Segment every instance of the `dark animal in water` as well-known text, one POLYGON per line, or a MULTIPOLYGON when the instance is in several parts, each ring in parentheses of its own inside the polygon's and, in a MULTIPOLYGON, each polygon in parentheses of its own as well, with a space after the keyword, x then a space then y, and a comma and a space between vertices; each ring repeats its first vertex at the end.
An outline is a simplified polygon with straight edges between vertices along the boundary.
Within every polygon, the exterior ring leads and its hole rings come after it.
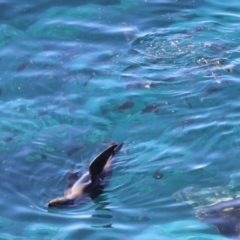
POLYGON ((206 97, 213 93, 217 92, 221 89, 217 86, 211 86, 213 87, 208 87, 210 88, 206 89, 204 97, 206 97))
POLYGON ((127 100, 119 105, 120 106, 116 106, 114 109, 114 111, 121 111, 132 108, 134 106, 134 102, 128 99, 129 100, 127 100))
POLYGON ((201 208, 196 212, 196 216, 203 222, 209 225, 213 226, 217 229, 219 233, 229 238, 234 239, 239 239, 240 237, 239 227, 240 219, 240 198, 236 197, 237 198, 231 198, 220 201, 209 206, 204 206, 206 207, 201 208))
POLYGON ((4 143, 5 142, 9 142, 13 140, 16 136, 16 134, 12 134, 14 135, 11 135, 7 137, 3 138, 4 143))
POLYGON ((190 125, 194 123, 195 119, 193 118, 189 118, 187 119, 183 119, 181 122, 181 130, 185 130, 184 129, 186 125, 190 125))
POLYGON ((153 175, 154 178, 157 179, 161 179, 163 176, 162 170, 160 169, 158 169, 153 175))
POLYGON ((163 105, 164 104, 155 103, 151 103, 153 104, 146 104, 146 106, 141 112, 141 114, 144 114, 154 112, 156 114, 158 113, 160 109, 163 105))
POLYGON ((74 82, 78 85, 79 84, 77 78, 74 76, 68 76, 68 77, 64 79, 61 87, 62 87, 63 90, 65 86, 69 83, 74 82))
POLYGON ((94 77, 95 73, 94 73, 90 75, 89 75, 85 81, 84 80, 83 86, 86 87, 90 80, 94 77))
POLYGON ((86 173, 79 179, 76 173, 72 173, 72 174, 68 179, 71 186, 65 193, 63 197, 61 197, 51 200, 48 204, 49 207, 58 207, 66 205, 72 205, 79 200, 88 198, 89 199, 93 199, 100 195, 103 191, 103 190, 108 184, 112 174, 112 159, 122 147, 123 143, 118 145, 116 144, 108 148, 101 153, 91 162, 89 167, 89 171, 86 173))
POLYGON ((157 83, 146 81, 141 82, 137 81, 138 82, 131 82, 126 85, 126 90, 141 89, 147 89, 158 88, 160 84, 158 83, 157 83))
POLYGON ((192 105, 191 104, 187 99, 188 98, 184 98, 184 103, 188 108, 192 109, 192 105))
POLYGON ((19 65, 17 69, 17 72, 20 72, 24 70, 30 63, 30 61, 26 62, 25 62, 19 65))

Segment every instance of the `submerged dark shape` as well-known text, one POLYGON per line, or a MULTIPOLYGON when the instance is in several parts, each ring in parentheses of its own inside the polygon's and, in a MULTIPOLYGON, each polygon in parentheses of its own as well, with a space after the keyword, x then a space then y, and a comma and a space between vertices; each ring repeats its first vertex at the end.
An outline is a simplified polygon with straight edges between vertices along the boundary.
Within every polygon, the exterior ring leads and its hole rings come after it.
POLYGON ((126 90, 139 89, 143 88, 143 86, 144 88, 143 83, 137 82, 132 82, 127 84, 126 85, 126 90))
POLYGON ((184 129, 186 125, 190 125, 194 123, 195 119, 193 118, 186 118, 182 120, 181 123, 181 130, 185 130, 184 129))
POLYGON ((11 135, 7 137, 3 138, 4 143, 5 142, 8 142, 13 141, 16 136, 16 134, 12 134, 14 135, 11 135))
POLYGON ((187 98, 182 99, 184 100, 184 104, 189 108, 192 109, 192 105, 188 100, 187 98))
POLYGON ((146 104, 145 108, 141 111, 141 114, 151 113, 153 112, 157 114, 158 113, 160 109, 164 104, 155 103, 147 104, 146 102, 145 106, 146 104))
POLYGON ((114 144, 116 145, 111 146, 98 155, 90 164, 88 172, 84 174, 79 180, 76 173, 72 173, 68 178, 68 182, 71 187, 65 192, 64 196, 51 200, 48 204, 49 207, 58 207, 66 205, 73 205, 77 200, 86 199, 93 199, 97 197, 101 194, 103 190, 108 184, 112 174, 112 159, 122 147, 123 143, 119 144, 120 145, 114 144))
POLYGON ((151 89, 155 88, 154 89, 159 87, 160 84, 158 83, 146 81, 142 82, 137 81, 139 82, 131 82, 127 84, 126 85, 126 90, 141 89, 151 89))
POLYGON ((75 82, 77 85, 79 84, 78 81, 75 76, 68 76, 68 77, 64 79, 61 87, 63 90, 65 86, 69 83, 75 82))
POLYGON ((83 86, 86 87, 90 80, 94 77, 95 73, 91 74, 90 74, 85 81, 84 80, 83 86))
POLYGON ((204 97, 206 97, 213 93, 217 92, 221 89, 220 88, 219 86, 212 86, 206 89, 204 97))
POLYGON ((231 73, 237 73, 238 71, 234 66, 230 65, 231 66, 228 66, 224 69, 231 73))
POLYGON ((192 30, 185 31, 186 36, 189 38, 194 36, 197 35, 197 34, 205 29, 205 26, 199 26, 197 27, 192 30))
POLYGON ((67 157, 69 157, 76 153, 84 147, 83 145, 76 145, 74 146, 67 151, 67 157))
POLYGON ((55 111, 54 110, 58 109, 57 108, 53 108, 51 109, 46 109, 38 110, 37 113, 38 116, 43 116, 51 113, 55 111))
POLYGON ((114 111, 121 111, 132 108, 134 106, 134 102, 132 100, 128 99, 122 103, 118 106, 117 105, 114 109, 114 111))
POLYGON ((178 201, 184 202, 186 203, 195 209, 195 215, 198 219, 204 223, 216 228, 219 233, 231 239, 240 239, 240 197, 238 193, 233 189, 234 185, 230 185, 228 186, 220 186, 209 188, 199 188, 195 186, 185 188, 173 194, 173 197, 178 201))
POLYGON ((202 103, 204 99, 213 93, 215 93, 219 91, 220 89, 220 87, 218 86, 212 86, 210 87, 205 90, 205 94, 204 95, 200 100, 202 103))
POLYGON ((26 68, 27 68, 27 67, 30 63, 30 61, 26 61, 28 62, 25 62, 19 65, 17 69, 17 72, 21 72, 22 71, 26 68))
POLYGON ((47 110, 43 109, 44 110, 38 110, 37 113, 38 116, 42 116, 48 114, 49 112, 48 108, 47 110))
POLYGON ((157 179, 161 179, 163 176, 162 170, 160 169, 158 169, 153 175, 154 178, 157 179))
POLYGON ((47 155, 45 153, 41 153, 41 158, 42 160, 46 160, 47 159, 47 155))
POLYGON ((215 227, 218 231, 218 232, 227 237, 236 239, 240 239, 240 197, 239 197, 231 199, 227 199, 213 205, 204 207, 200 209, 196 212, 196 216, 203 222, 207 224, 215 227))

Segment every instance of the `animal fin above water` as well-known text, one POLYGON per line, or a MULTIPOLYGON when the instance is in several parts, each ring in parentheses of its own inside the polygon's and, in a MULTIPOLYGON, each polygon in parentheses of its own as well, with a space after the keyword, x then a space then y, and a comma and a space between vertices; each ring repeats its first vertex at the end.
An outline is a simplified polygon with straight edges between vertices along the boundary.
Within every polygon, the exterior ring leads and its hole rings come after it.
POLYGON ((67 180, 70 188, 66 190, 63 197, 52 199, 48 204, 49 207, 62 207, 66 205, 72 205, 76 202, 84 201, 87 199, 94 199, 99 196, 107 185, 112 172, 110 168, 112 163, 112 159, 118 152, 122 147, 123 143, 119 144, 115 144, 111 146, 106 149, 101 153, 90 163, 89 168, 89 172, 85 173, 79 180, 79 178, 77 173, 73 171, 68 174, 67 180), (104 180, 106 177, 106 181, 104 180))
POLYGON ((115 149, 119 146, 117 145, 113 145, 105 150, 101 153, 90 163, 89 170, 90 175, 97 175, 101 174, 109 158, 113 155, 115 155, 115 149))
POLYGON ((123 145, 123 142, 117 146, 114 150, 114 155, 115 155, 119 152, 123 145))

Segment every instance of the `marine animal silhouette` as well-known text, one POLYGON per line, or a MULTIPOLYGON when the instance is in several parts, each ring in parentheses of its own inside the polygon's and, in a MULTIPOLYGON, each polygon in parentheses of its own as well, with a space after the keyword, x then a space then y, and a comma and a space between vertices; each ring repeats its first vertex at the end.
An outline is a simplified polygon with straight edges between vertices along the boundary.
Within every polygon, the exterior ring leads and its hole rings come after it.
POLYGON ((112 166, 113 158, 119 151, 124 143, 120 144, 116 144, 111 146, 106 149, 101 153, 90 163, 89 167, 89 171, 80 178, 79 179, 77 173, 73 173, 68 177, 68 181, 70 185, 70 187, 65 193, 63 197, 56 198, 50 201, 48 204, 49 207, 58 207, 68 205, 72 205, 82 200, 90 199, 94 199, 102 193, 104 188, 107 186, 112 175, 112 166))
POLYGON ((145 103, 145 105, 146 105, 144 109, 142 109, 141 114, 144 114, 154 112, 156 114, 158 113, 160 109, 163 105, 164 104, 154 103, 150 103, 152 104, 145 103))
POLYGON ((128 99, 122 103, 114 108, 114 111, 118 111, 121 112, 121 111, 129 109, 133 107, 134 106, 134 102, 132 100, 128 99))

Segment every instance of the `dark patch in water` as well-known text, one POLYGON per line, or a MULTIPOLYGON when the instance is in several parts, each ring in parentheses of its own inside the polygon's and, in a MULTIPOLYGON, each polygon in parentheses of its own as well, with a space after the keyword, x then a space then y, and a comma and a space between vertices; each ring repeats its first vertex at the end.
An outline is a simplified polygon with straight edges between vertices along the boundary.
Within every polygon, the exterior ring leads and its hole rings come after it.
POLYGON ((116 106, 114 109, 114 111, 118 111, 121 112, 121 111, 129 109, 133 107, 134 106, 134 102, 133 101, 128 99, 129 100, 127 100, 119 105, 120 106, 116 106))
POLYGON ((139 81, 137 82, 131 82, 127 84, 126 85, 126 90, 141 89, 150 89, 154 88, 154 89, 159 87, 159 83, 151 82, 147 81, 143 82, 139 82, 139 81))
POLYGON ((151 113, 153 112, 157 114, 158 113, 160 109, 164 104, 154 103, 150 104, 146 104, 145 108, 141 111, 141 114, 151 113))
POLYGON ((84 147, 83 145, 78 145, 74 146, 67 151, 67 157, 69 157, 76 153, 84 147))
POLYGON ((231 199, 224 199, 218 203, 212 204, 211 206, 207 206, 199 209, 196 213, 197 218, 198 218, 203 222, 216 228, 217 228, 218 232, 223 235, 230 238, 239 239, 240 234, 239 230, 240 214, 240 206, 239 208, 240 198, 238 197, 231 199))
POLYGON ((47 109, 48 110, 43 109, 45 110, 38 110, 37 113, 38 116, 42 116, 46 115, 51 111, 47 109))
POLYGON ((47 155, 45 153, 41 153, 41 158, 42 160, 46 160, 47 159, 47 155))
POLYGON ((11 135, 7 137, 3 138, 3 140, 4 142, 8 142, 13 141, 16 135, 17 134, 12 134, 14 135, 11 135))
POLYGON ((199 26, 193 29, 194 30, 189 30, 184 32, 187 36, 189 38, 196 36, 197 34, 205 29, 205 26, 199 26))
POLYGON ((85 81, 84 80, 83 86, 86 87, 89 82, 93 77, 95 74, 94 73, 90 75, 90 77, 89 75, 85 81))
POLYGON ((62 89, 69 83, 74 82, 78 85, 79 84, 77 79, 75 79, 77 78, 73 76, 70 76, 66 77, 63 81, 62 85, 62 89))
POLYGON ((19 65, 17 69, 17 72, 20 72, 24 70, 25 68, 26 70, 26 67, 30 64, 29 60, 28 62, 25 62, 19 65))
POLYGON ((192 104, 186 99, 188 98, 184 98, 184 103, 188 108, 192 109, 192 104))
POLYGON ((207 88, 205 91, 205 95, 204 96, 206 97, 213 93, 217 92, 221 89, 220 88, 219 86, 214 86, 207 88))
POLYGON ((160 169, 158 169, 153 175, 154 178, 157 179, 161 179, 163 176, 162 170, 160 169))
POLYGON ((191 118, 187 118, 189 119, 183 119, 181 122, 181 128, 183 131, 186 125, 192 125, 190 124, 194 123, 195 119, 191 118))

